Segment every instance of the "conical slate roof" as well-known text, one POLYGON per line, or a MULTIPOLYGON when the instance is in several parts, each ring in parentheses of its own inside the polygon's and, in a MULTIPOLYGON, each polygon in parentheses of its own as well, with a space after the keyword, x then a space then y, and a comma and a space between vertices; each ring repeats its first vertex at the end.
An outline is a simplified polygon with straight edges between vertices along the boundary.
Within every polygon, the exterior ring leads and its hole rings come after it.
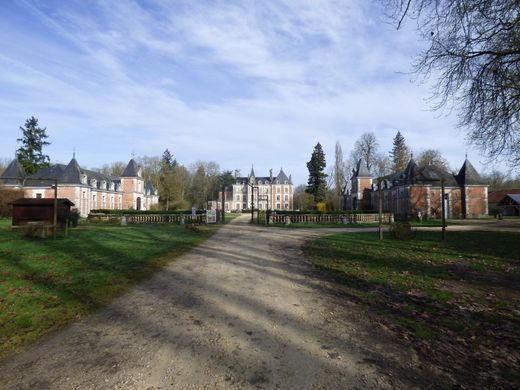
POLYGON ((74 157, 65 168, 60 178, 60 182, 62 183, 75 184, 81 184, 81 170, 77 161, 74 157))
POLYGON ((252 165, 251 171, 249 175, 249 177, 256 177, 253 166, 252 165))
POLYGON ((407 166, 403 172, 404 180, 407 183, 411 183, 417 181, 418 178, 419 180, 418 173, 418 166, 415 162, 413 158, 411 158, 407 166))
POLYGON ((356 169, 356 176, 359 177, 372 177, 372 176, 366 164, 363 163, 362 159, 359 159, 356 169))
POLYGON ((478 185, 482 184, 482 180, 480 176, 468 159, 466 159, 457 176, 458 181, 461 186, 468 185, 478 185))
POLYGON ((16 157, 7 167, 3 173, 0 177, 0 184, 6 184, 21 185, 26 175, 24 169, 16 157), (22 178, 20 179, 12 179, 14 178, 22 178))
POLYGON ((132 158, 129 162, 122 175, 122 177, 139 177, 139 167, 135 160, 133 159, 132 158))

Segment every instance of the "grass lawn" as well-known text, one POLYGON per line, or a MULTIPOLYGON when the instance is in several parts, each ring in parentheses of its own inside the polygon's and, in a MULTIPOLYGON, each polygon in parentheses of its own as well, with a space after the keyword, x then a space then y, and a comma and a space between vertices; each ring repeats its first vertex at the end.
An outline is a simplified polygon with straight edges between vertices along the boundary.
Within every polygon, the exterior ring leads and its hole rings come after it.
POLYGON ((415 238, 410 241, 395 240, 386 235, 384 241, 377 241, 377 234, 359 233, 327 236, 309 243, 305 249, 307 257, 318 267, 326 271, 342 284, 346 293, 363 306, 367 307, 375 319, 400 336, 413 342, 418 350, 429 360, 451 369, 471 375, 480 376, 491 383, 501 383, 507 387, 520 381, 520 233, 494 232, 449 232, 446 242, 440 241, 440 232, 415 232, 415 238))
POLYGON ((19 231, 10 231, 10 221, 0 219, 0 356, 7 354, 72 321, 119 296, 135 283, 146 278, 177 256, 208 238, 219 227, 215 226, 202 226, 199 231, 190 230, 180 225, 142 225, 125 227, 87 224, 71 230, 67 238, 60 236, 57 240, 23 239, 19 231))

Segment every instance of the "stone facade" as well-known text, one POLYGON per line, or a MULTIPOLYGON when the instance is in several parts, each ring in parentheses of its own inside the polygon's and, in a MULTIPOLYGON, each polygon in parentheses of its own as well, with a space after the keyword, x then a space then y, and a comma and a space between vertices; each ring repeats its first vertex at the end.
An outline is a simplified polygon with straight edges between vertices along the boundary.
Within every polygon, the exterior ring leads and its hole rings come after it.
POLYGON ((74 157, 68 165, 58 164, 45 168, 30 176, 26 176, 19 162, 15 158, 0 178, 0 186, 23 189, 25 198, 54 198, 53 181, 48 178, 58 178, 58 197, 68 199, 74 203, 81 216, 85 217, 94 209, 127 209, 146 210, 159 202, 158 193, 151 184, 143 179, 141 175, 142 170, 132 158, 121 177, 114 177, 81 168, 74 157), (22 179, 13 179, 18 176, 22 179))
POLYGON ((488 189, 471 163, 466 159, 459 173, 455 175, 431 165, 419 167, 412 158, 404 171, 373 179, 360 160, 353 173, 350 182, 350 186, 346 186, 343 198, 344 209, 351 210, 374 210, 378 209, 380 193, 384 212, 392 212, 397 217, 422 216, 440 218, 442 214, 441 182, 444 182, 445 197, 444 201, 446 218, 457 218, 480 217, 488 214, 488 189))
MULTIPOLYGON (((258 207, 261 210, 293 210, 293 185, 291 177, 286 175, 282 168, 276 177, 272 177, 272 173, 269 177, 256 177, 253 168, 247 177, 235 177, 233 184, 227 188, 225 195, 225 211, 239 211, 251 208, 251 202, 254 201, 254 208, 258 207)), ((218 208, 221 208, 221 199, 219 199, 218 208)))

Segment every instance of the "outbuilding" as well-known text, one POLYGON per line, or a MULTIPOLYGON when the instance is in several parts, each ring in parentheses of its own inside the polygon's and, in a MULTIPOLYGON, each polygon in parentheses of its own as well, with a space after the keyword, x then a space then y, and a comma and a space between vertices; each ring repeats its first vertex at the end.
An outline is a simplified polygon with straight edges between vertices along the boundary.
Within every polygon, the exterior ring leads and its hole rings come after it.
MULTIPOLYGON (((54 217, 54 210, 55 198, 20 198, 11 203, 13 209, 12 226, 19 226, 24 225, 30 222, 36 222, 53 225, 54 217)), ((66 220, 74 203, 65 198, 57 198, 58 209, 57 214, 58 225, 64 226, 66 224, 66 220)))
POLYGON ((520 216, 520 194, 508 194, 497 204, 500 210, 502 215, 509 216, 520 216))

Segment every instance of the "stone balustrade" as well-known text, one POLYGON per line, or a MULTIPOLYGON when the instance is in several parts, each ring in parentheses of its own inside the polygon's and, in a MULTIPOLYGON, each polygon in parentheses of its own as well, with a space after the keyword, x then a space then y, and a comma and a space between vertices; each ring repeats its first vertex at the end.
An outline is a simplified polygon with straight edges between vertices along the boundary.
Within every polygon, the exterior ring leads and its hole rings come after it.
MULTIPOLYGON (((289 215, 279 214, 277 215, 271 215, 269 223, 274 224, 306 223, 313 223, 346 224, 369 223, 379 223, 379 214, 299 214, 289 215)), ((382 219, 383 223, 393 223, 393 213, 382 213, 382 219)))

